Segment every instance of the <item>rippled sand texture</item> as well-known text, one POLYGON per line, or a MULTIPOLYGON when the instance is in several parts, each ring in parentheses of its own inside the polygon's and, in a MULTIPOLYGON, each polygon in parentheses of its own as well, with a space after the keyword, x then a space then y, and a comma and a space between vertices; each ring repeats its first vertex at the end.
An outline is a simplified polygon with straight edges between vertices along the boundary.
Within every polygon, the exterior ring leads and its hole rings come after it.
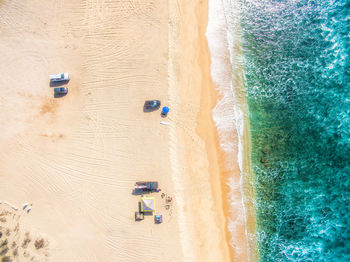
MULTIPOLYGON (((148 113, 142 112, 144 99, 157 99, 167 101, 168 73, 167 69, 168 47, 168 1, 147 1, 60 0, 54 1, 7 0, 0 2, 0 73, 0 125, 1 131, 0 184, 1 200, 9 202, 19 207, 19 211, 14 211, 20 223, 19 232, 22 238, 26 232, 45 239, 45 255, 34 258, 41 261, 182 261, 182 247, 179 239, 176 204, 166 211, 160 194, 156 195, 158 213, 163 213, 165 223, 154 226, 152 217, 146 217, 144 221, 139 223, 134 222, 134 212, 137 208, 138 197, 131 194, 133 183, 138 180, 158 179, 164 193, 173 195, 168 142, 169 126, 160 125, 160 112, 148 113), (60 72, 71 72, 71 80, 67 85, 69 92, 65 97, 53 98, 53 90, 49 87, 48 74, 60 72), (23 202, 33 203, 32 210, 28 213, 20 209, 23 202)), ((5 211, 5 205, 1 204, 0 209, 5 211)))

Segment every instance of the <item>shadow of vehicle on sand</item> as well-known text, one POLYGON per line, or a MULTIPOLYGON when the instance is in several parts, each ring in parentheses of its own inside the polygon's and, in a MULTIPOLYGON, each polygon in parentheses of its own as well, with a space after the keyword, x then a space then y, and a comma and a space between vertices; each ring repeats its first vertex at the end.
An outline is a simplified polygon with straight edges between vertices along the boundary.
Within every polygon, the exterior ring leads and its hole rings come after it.
POLYGON ((62 81, 50 81, 50 87, 57 87, 68 84, 69 80, 66 80, 62 81))
POLYGON ((54 93, 54 98, 59 98, 63 97, 67 95, 67 93, 54 93))

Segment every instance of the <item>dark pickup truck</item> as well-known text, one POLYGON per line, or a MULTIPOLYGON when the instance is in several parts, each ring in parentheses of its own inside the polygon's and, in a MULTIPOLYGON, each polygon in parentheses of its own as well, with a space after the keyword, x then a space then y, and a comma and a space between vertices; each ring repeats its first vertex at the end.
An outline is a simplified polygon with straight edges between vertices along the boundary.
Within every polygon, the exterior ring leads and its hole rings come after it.
POLYGON ((136 182, 134 189, 134 192, 137 193, 145 193, 158 192, 161 190, 159 189, 158 188, 158 182, 149 182, 144 181, 140 182, 136 182))
POLYGON ((154 111, 160 108, 161 102, 158 100, 147 100, 146 102, 145 100, 144 106, 144 110, 153 111, 154 111))

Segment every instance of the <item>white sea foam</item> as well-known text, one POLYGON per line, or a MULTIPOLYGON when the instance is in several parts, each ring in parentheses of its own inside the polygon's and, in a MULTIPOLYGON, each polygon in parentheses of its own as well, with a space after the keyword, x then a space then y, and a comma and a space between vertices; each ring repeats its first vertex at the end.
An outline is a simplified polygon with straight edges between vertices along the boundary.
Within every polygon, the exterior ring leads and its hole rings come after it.
POLYGON ((245 225, 246 241, 248 241, 248 235, 246 226, 247 218, 242 187, 243 183, 243 143, 242 139, 244 132, 244 105, 239 104, 238 98, 239 94, 242 90, 242 77, 241 73, 242 60, 240 52, 240 40, 236 33, 239 31, 239 10, 234 1, 216 0, 209 0, 209 18, 206 36, 207 36, 209 48, 211 56, 211 77, 216 86, 221 98, 213 110, 213 117, 218 131, 219 137, 220 145, 225 154, 233 156, 226 158, 225 166, 225 170, 234 170, 235 158, 238 163, 241 174, 239 181, 233 176, 229 178, 226 182, 231 189, 229 197, 231 208, 231 214, 228 227, 232 237, 231 244, 234 249, 236 254, 243 252, 237 244, 237 240, 232 238, 236 235, 237 225, 245 225), (235 131, 238 136, 238 142, 235 141, 235 131), (238 190, 241 194, 235 194, 238 190))

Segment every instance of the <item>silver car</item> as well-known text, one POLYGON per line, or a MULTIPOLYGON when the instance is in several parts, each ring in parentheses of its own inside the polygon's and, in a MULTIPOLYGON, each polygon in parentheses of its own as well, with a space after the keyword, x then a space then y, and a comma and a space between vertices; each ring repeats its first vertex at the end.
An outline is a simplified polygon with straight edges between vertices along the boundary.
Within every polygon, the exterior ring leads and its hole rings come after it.
POLYGON ((69 73, 62 73, 58 74, 53 74, 49 75, 50 81, 53 82, 65 81, 69 81, 70 80, 70 76, 69 73))

